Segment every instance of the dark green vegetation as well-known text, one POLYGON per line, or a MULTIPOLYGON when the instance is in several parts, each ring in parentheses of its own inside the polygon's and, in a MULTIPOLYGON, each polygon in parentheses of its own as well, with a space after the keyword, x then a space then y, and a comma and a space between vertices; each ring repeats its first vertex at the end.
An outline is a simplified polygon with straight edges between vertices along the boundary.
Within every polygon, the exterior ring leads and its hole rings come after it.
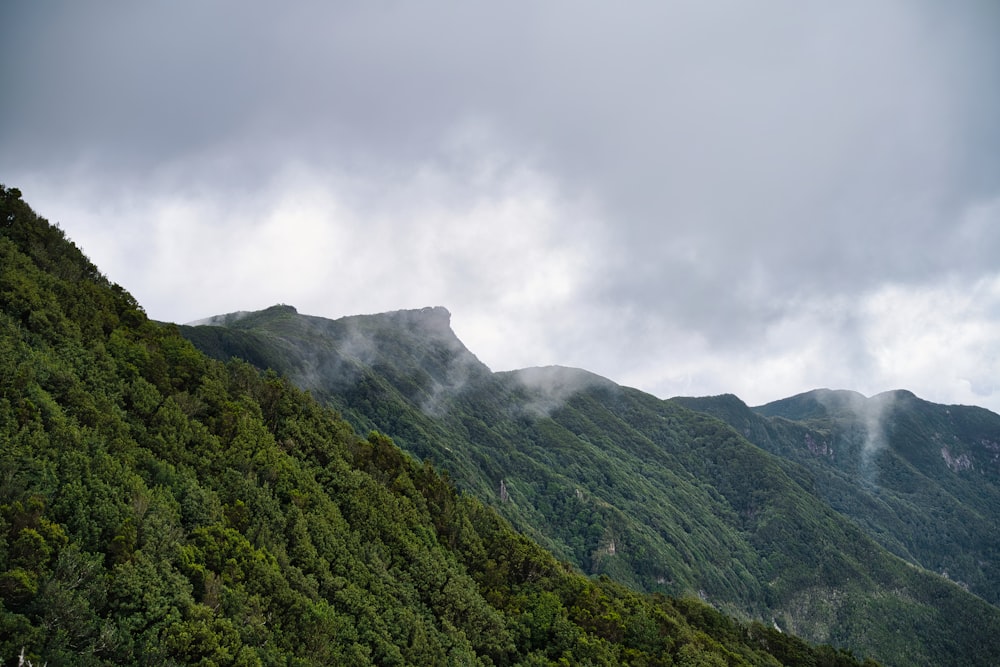
POLYGON ((1000 653, 1000 610, 939 576, 910 565, 888 552, 825 501, 822 487, 807 467, 765 452, 720 420, 578 370, 554 367, 493 374, 451 332, 448 312, 440 308, 329 320, 301 315, 289 306, 277 306, 265 311, 220 317, 211 326, 185 327, 181 331, 201 349, 222 360, 237 355, 263 368, 273 368, 339 411, 362 432, 379 428, 412 454, 447 470, 457 485, 489 503, 517 528, 589 575, 603 575, 637 589, 704 599, 722 611, 897 664, 993 664, 1000 653))
POLYGON ((942 574, 996 606, 1000 599, 1000 416, 979 407, 935 405, 904 391, 888 392, 868 399, 853 392, 818 390, 753 409, 731 396, 680 400, 690 407, 712 413, 730 424, 758 446, 808 468, 818 494, 843 514, 850 517, 881 545, 908 561, 942 574))
POLYGON ((0 188, 0 661, 13 665, 22 648, 35 664, 351 665, 356 664, 852 665, 855 658, 828 646, 816 648, 760 623, 739 623, 698 602, 641 594, 604 579, 587 579, 514 530, 495 511, 457 489, 428 464, 420 464, 379 433, 360 438, 346 421, 273 373, 261 373, 245 362, 219 363, 200 353, 171 326, 150 322, 130 294, 107 281, 62 232, 34 214, 15 189, 0 188))

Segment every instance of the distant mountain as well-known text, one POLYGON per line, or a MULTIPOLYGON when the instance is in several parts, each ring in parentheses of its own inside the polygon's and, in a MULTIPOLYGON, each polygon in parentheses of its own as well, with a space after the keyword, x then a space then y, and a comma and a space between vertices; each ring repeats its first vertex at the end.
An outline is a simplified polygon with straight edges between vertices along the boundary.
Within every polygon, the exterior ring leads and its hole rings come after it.
POLYGON ((885 548, 912 563, 941 574, 995 605, 1000 604, 1000 415, 978 407, 940 405, 921 400, 908 391, 887 392, 868 398, 854 392, 817 390, 751 409, 733 396, 674 399, 685 406, 718 416, 760 447, 808 469, 819 496, 858 525, 885 548))
MULTIPOLYGON (((224 365, 197 351, 173 326, 151 322, 127 291, 109 282, 61 232, 31 211, 17 190, 0 186, 0 663, 62 665, 486 665, 858 665, 856 658, 827 646, 815 647, 765 624, 737 622, 696 601, 649 596, 574 572, 473 497, 459 492, 431 466, 414 461, 383 434, 357 436, 351 426, 284 379, 236 360, 224 365)), ((429 409, 483 370, 441 331, 447 315, 435 311, 395 317, 386 332, 381 319, 356 322, 358 331, 381 332, 372 353, 364 352, 366 337, 341 339, 340 377, 380 379, 381 384, 357 395, 371 397, 388 382, 365 373, 380 351, 403 353, 417 337, 424 339, 420 355, 412 360, 406 394, 429 409)), ((288 357, 301 330, 295 313, 286 307, 257 318, 285 332, 228 340, 301 365, 316 355, 288 357)), ((253 324, 254 314, 231 323, 253 324)))
MULTIPOLYGON (((437 308, 329 320, 300 314, 282 306, 221 321, 225 326, 181 327, 182 333, 204 351, 220 359, 239 356, 284 375, 342 413, 360 431, 379 429, 416 457, 444 468, 461 488, 484 500, 521 530, 588 575, 603 575, 641 590, 700 597, 726 612, 873 656, 889 664, 988 664, 1000 651, 1000 610, 944 578, 894 557, 828 502, 809 467, 768 452, 714 416, 622 386, 582 370, 552 367, 493 374, 453 335, 447 311, 437 308)), ((764 429, 770 422, 732 397, 716 403, 764 429)))

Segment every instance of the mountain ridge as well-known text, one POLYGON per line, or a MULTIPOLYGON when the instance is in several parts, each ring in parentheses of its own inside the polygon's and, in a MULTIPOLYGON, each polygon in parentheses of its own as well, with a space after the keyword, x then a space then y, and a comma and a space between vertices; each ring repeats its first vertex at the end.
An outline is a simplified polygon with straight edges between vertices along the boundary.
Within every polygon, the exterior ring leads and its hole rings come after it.
POLYGON ((924 401, 908 391, 884 392, 869 398, 842 394, 835 397, 820 389, 757 409, 714 397, 673 399, 684 405, 713 414, 733 426, 759 447, 805 466, 817 481, 817 488, 830 504, 865 528, 867 533, 897 555, 955 580, 993 604, 1000 602, 1000 588, 996 584, 996 556, 1000 549, 1000 533, 994 513, 1000 510, 1000 416, 979 406, 941 405, 924 401))
MULTIPOLYGON (((181 337, 177 326, 150 321, 132 296, 106 279, 64 235, 28 207, 16 189, 0 186, 0 660, 58 665, 191 664, 253 667, 266 665, 595 664, 857 665, 857 658, 828 646, 813 646, 765 625, 737 622, 696 601, 642 595, 604 579, 587 579, 513 529, 494 510, 456 488, 431 465, 418 463, 378 432, 365 436, 287 380, 238 360, 214 361, 181 337)), ((277 336, 256 336, 251 343, 274 342, 277 336)), ((431 355, 425 367, 437 369, 442 360, 431 355)))
MULTIPOLYGON (((590 574, 604 574, 642 589, 701 595, 728 612, 766 620, 818 641, 832 641, 901 665, 925 661, 947 640, 941 633, 968 604, 981 610, 966 620, 970 626, 997 615, 996 607, 980 607, 949 587, 955 585, 919 575, 894 562, 845 515, 819 497, 810 468, 785 456, 769 453, 735 424, 735 433, 703 412, 689 413, 684 399, 662 400, 579 369, 550 367, 494 373, 481 364, 477 374, 460 373, 461 382, 448 382, 472 355, 450 330, 446 335, 449 345, 429 344, 393 328, 390 316, 375 316, 366 320, 372 340, 370 363, 353 367, 350 378, 308 374, 340 353, 329 339, 317 346, 310 337, 321 325, 304 319, 298 340, 291 320, 281 324, 283 350, 275 369, 304 384, 359 428, 376 428, 390 434, 407 452, 445 467, 458 484, 490 504, 524 532, 590 574), (880 629, 894 613, 924 639, 906 643, 880 629), (908 604, 907 598, 940 609, 936 622, 908 604), (826 562, 818 571, 803 567, 804 561, 826 562)), ((200 348, 213 334, 198 327, 181 329, 200 348)), ((729 407, 757 419, 766 419, 732 396, 729 407)), ((262 336, 270 331, 264 320, 247 333, 262 336)))

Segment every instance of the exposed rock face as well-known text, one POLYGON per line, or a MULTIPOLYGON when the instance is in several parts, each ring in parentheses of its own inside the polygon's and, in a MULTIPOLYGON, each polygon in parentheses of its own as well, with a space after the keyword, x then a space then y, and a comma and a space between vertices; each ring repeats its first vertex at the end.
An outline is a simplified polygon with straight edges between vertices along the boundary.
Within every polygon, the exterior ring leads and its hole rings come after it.
POLYGON ((807 433, 804 439, 807 447, 811 453, 817 456, 823 456, 833 458, 834 452, 832 448, 827 443, 814 439, 811 434, 807 433))
POLYGON ((955 472, 959 472, 973 468, 972 462, 969 456, 963 453, 957 456, 953 456, 947 447, 942 447, 941 454, 948 468, 955 472))

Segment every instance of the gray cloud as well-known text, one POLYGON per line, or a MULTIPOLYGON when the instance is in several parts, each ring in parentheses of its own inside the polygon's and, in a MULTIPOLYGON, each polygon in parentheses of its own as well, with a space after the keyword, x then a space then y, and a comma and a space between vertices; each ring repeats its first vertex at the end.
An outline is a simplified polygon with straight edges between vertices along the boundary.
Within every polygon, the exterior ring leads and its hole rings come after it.
POLYGON ((580 366, 660 394, 736 392, 753 404, 817 386, 843 386, 871 394, 902 386, 933 400, 1000 406, 1000 396, 987 377, 997 367, 1000 235, 1000 9, 994 2, 774 3, 764 6, 721 0, 709 3, 634 3, 627 10, 598 3, 296 3, 292 6, 263 3, 23 3, 7 11, 0 32, 0 180, 19 187, 42 214, 57 221, 111 277, 133 291, 154 317, 181 321, 284 302, 327 317, 444 303, 454 313, 453 325, 474 352, 496 369, 553 364, 580 366))

